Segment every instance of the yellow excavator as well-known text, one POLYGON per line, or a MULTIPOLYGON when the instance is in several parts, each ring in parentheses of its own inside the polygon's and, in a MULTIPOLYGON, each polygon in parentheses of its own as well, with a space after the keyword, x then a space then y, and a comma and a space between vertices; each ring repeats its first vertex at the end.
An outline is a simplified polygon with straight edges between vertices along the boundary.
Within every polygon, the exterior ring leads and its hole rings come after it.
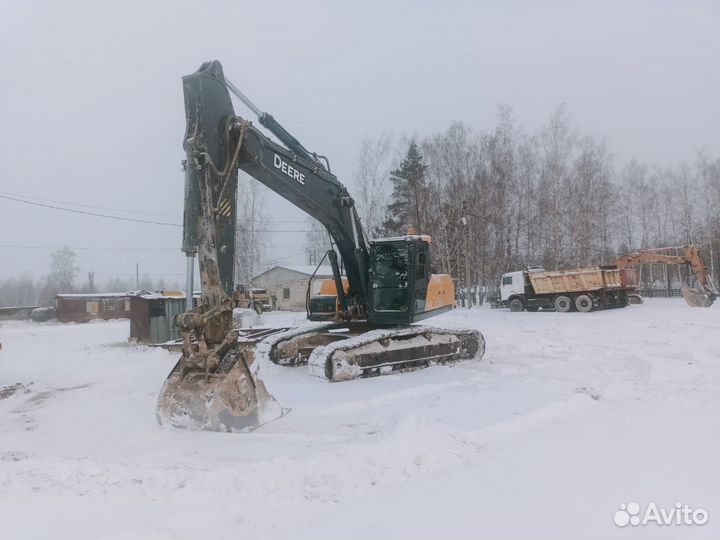
POLYGON ((718 296, 718 292, 711 275, 706 266, 698 248, 692 244, 683 246, 656 248, 641 250, 618 258, 613 264, 621 269, 646 264, 655 264, 684 265, 690 268, 691 275, 689 280, 681 282, 683 296, 690 307, 710 307, 718 296))
POLYGON ((158 422, 177 427, 224 431, 247 431, 284 413, 262 383, 258 371, 260 355, 280 365, 308 364, 310 373, 334 382, 483 356, 485 345, 483 337, 477 330, 441 328, 412 324, 454 308, 454 285, 449 275, 432 273, 431 238, 425 234, 370 240, 364 231, 352 197, 330 169, 328 158, 309 151, 269 114, 262 112, 225 78, 219 61, 204 63, 197 72, 183 78, 186 117, 185 150, 185 197, 182 250, 186 253, 190 277, 197 255, 201 282, 201 305, 175 317, 183 337, 183 354, 161 390, 157 406, 158 422), (237 178, 240 169, 319 221, 327 230, 334 246, 326 254, 332 268, 334 287, 326 287, 320 298, 308 299, 309 319, 317 322, 275 333, 255 342, 242 337, 232 323, 235 250, 237 178), (259 123, 274 135, 281 145, 265 135, 250 122, 236 115, 231 102, 230 91, 257 115, 259 123), (341 276, 338 253, 343 263, 345 278, 341 276))

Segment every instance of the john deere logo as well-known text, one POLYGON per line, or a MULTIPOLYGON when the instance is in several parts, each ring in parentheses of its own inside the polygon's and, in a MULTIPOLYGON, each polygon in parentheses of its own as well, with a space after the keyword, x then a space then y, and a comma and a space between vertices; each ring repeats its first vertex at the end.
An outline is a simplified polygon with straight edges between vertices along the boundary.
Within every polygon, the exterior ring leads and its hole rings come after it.
POLYGON ((285 161, 278 155, 274 153, 274 167, 280 170, 294 180, 303 185, 305 185, 305 175, 289 164, 285 161))

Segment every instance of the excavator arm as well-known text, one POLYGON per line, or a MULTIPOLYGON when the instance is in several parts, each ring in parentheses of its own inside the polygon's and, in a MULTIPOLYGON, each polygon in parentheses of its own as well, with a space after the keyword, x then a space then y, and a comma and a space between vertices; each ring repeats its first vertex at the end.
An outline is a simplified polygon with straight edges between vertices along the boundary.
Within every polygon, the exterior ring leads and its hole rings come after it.
MULTIPOLYGON (((198 251, 204 302, 217 303, 217 282, 226 293, 232 285, 232 268, 234 253, 235 196, 237 187, 237 169, 242 170, 323 224, 332 238, 342 259, 349 286, 347 299, 338 286, 343 318, 361 319, 367 313, 369 244, 348 191, 332 174, 271 116, 266 113, 259 113, 259 118, 287 147, 277 143, 267 137, 248 121, 235 115, 221 65, 216 61, 204 64, 196 73, 183 78, 187 126, 184 145, 186 152, 186 187, 184 252, 198 251)), ((337 285, 342 283, 335 253, 332 249, 329 254, 337 285)), ((230 83, 231 88, 258 113, 256 108, 230 83)))
POLYGON ((692 245, 658 248, 642 250, 618 258, 614 263, 619 268, 624 268, 628 266, 637 266, 643 264, 655 264, 686 265, 690 268, 696 287, 689 287, 683 284, 683 295, 689 305, 695 307, 708 307, 712 305, 718 294, 709 272, 697 247, 692 245))
POLYGON ((186 124, 184 140, 185 197, 182 250, 188 258, 188 267, 193 268, 193 258, 197 255, 200 270, 201 304, 177 316, 175 321, 183 336, 183 354, 166 381, 158 399, 157 416, 161 424, 200 429, 238 431, 253 429, 282 414, 282 410, 266 389, 259 376, 253 348, 246 342, 240 342, 232 321, 234 278, 238 170, 244 171, 322 223, 328 230, 342 259, 349 286, 345 292, 335 250, 329 251, 342 317, 347 320, 364 318, 367 314, 369 243, 347 190, 314 155, 309 152, 270 115, 260 112, 260 121, 287 146, 280 145, 264 135, 250 122, 235 115, 221 65, 215 61, 203 64, 197 72, 183 78, 186 124))

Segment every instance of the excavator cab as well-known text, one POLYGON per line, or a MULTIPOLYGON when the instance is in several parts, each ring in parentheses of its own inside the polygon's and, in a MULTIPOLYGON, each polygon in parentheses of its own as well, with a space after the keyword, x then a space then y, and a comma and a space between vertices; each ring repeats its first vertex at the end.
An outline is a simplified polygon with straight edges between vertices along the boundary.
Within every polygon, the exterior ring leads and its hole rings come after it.
POLYGON ((368 319, 371 323, 388 325, 395 324, 409 324, 437 314, 445 310, 452 309, 454 302, 454 286, 450 277, 445 275, 433 275, 430 270, 430 252, 431 238, 427 235, 407 235, 407 236, 383 239, 372 242, 371 247, 369 276, 371 292, 369 296, 368 319))

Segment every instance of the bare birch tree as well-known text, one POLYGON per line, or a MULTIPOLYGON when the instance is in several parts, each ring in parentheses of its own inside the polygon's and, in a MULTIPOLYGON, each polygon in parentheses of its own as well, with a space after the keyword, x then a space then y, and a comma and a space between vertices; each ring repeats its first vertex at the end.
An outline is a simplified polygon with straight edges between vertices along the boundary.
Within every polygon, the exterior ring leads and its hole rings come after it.
POLYGON ((262 269, 267 256, 267 248, 272 221, 267 208, 267 196, 260 184, 241 172, 238 179, 235 267, 235 279, 237 284, 250 285, 253 277, 262 269))

